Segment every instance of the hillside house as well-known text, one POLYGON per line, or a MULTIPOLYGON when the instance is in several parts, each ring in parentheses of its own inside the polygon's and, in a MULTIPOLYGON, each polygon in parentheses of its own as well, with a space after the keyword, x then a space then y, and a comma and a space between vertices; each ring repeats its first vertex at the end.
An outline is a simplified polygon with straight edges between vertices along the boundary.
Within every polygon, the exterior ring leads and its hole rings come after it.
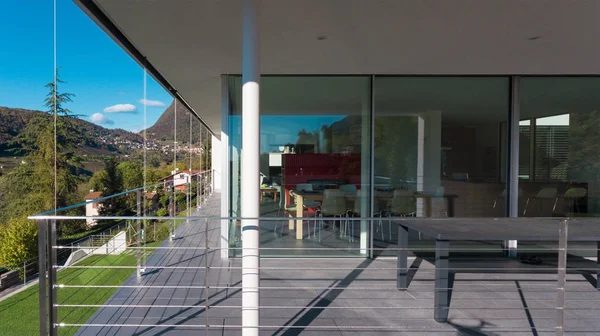
POLYGON ((165 191, 173 187, 174 187, 176 191, 185 192, 187 191, 187 183, 191 183, 198 178, 197 177, 206 171, 200 170, 183 170, 181 171, 177 170, 173 170, 170 175, 159 180, 164 184, 165 191))
MULTIPOLYGON (((99 210, 100 202, 90 202, 97 199, 101 197, 103 193, 99 192, 95 192, 91 189, 90 193, 85 196, 86 208, 86 216, 98 216, 99 214, 99 210)), ((90 227, 95 226, 97 223, 95 219, 87 218, 89 219, 86 219, 87 226, 90 227)))

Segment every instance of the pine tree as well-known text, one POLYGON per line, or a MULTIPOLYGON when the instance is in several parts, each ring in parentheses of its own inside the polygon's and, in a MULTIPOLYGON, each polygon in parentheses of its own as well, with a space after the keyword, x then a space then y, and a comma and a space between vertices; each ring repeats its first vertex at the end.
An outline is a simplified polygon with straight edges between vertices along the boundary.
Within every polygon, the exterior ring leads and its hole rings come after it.
MULTIPOLYGON (((105 166, 105 173, 101 177, 101 183, 103 187, 102 192, 103 196, 115 195, 124 191, 123 176, 118 167, 118 159, 113 157, 106 161, 105 166)), ((125 196, 118 196, 102 201, 99 207, 99 214, 102 216, 121 216, 130 215, 131 213, 127 207, 127 204, 125 196)))

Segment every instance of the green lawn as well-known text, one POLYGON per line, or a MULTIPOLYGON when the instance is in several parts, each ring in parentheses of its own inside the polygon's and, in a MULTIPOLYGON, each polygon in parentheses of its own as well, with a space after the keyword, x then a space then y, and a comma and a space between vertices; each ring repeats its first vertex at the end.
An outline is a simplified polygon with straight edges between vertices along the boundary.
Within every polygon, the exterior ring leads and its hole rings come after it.
MULTIPOLYGON (((39 285, 33 286, 5 300, 0 302, 0 325, 1 335, 39 335, 39 285)), ((134 273, 136 269, 86 268, 82 269, 72 268, 58 272, 58 284, 81 285, 120 285, 134 273)), ((58 292, 58 304, 85 304, 102 305, 118 288, 60 288, 58 292)), ((119 255, 93 255, 76 264, 78 266, 135 266, 137 261, 135 250, 128 250, 119 255)), ((97 308, 58 307, 58 322, 68 324, 83 324, 96 312, 97 308)), ((58 335, 72 335, 77 331, 78 327, 61 327, 58 335)), ((156 247, 161 245, 162 241, 158 241, 146 244, 147 247, 156 247)), ((174 229, 186 220, 174 220, 174 229)), ((156 249, 143 250, 147 257, 156 249)), ((158 225, 168 227, 169 223, 166 221, 158 225)), ((177 216, 185 216, 186 210, 180 212, 177 216)))
MULTIPOLYGON (((2 335, 39 335, 39 307, 38 286, 35 285, 5 300, 0 302, 0 324, 2 331, 2 335)), ((88 268, 84 269, 71 268, 58 272, 58 283, 73 285, 120 285, 134 273, 135 269, 88 268)), ((58 304, 103 304, 115 292, 117 288, 63 288, 58 290, 58 304)), ((116 256, 93 255, 76 264, 80 266, 136 266, 135 250, 130 250, 116 256)), ((96 312, 97 308, 77 308, 63 307, 58 309, 58 322, 67 324, 84 323, 96 312)), ((59 329, 59 335, 72 335, 77 331, 78 327, 64 327, 59 329)), ((159 246, 160 242, 148 244, 148 248, 159 246)), ((149 254, 154 251, 148 249, 145 253, 149 254)))

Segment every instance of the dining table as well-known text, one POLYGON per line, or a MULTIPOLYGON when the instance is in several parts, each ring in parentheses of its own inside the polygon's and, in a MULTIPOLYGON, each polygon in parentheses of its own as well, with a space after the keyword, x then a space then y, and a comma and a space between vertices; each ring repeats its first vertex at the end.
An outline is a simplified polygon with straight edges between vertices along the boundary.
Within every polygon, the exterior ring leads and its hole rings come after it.
MULTIPOLYGON (((305 206, 308 202, 322 202, 324 193, 324 191, 321 190, 317 191, 293 191, 291 194, 294 198, 296 206, 296 219, 292 218, 288 221, 289 230, 295 230, 297 240, 302 240, 304 235, 303 228, 303 221, 305 206)), ((423 213, 422 217, 431 217, 432 213, 432 199, 439 198, 443 198, 447 200, 447 217, 454 217, 454 200, 457 196, 453 194, 447 194, 441 195, 419 192, 415 192, 408 195, 418 199, 423 199, 423 213)), ((375 199, 390 203, 394 196, 392 191, 375 191, 375 199)), ((344 194, 347 201, 354 201, 356 197, 356 192, 348 192, 344 194)))

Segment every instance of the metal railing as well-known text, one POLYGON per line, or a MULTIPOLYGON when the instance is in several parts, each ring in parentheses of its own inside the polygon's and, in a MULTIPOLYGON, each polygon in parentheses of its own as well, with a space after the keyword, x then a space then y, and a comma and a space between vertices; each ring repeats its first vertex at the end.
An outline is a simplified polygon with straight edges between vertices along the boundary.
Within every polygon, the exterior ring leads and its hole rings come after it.
MULTIPOLYGON (((481 334, 554 332, 562 336, 565 330, 575 332, 599 332, 600 326, 585 317, 594 312, 600 314, 597 286, 598 263, 581 258, 567 263, 567 247, 568 227, 579 223, 559 218, 543 219, 554 225, 557 244, 522 244, 518 252, 542 257, 517 260, 502 257, 500 244, 465 242, 451 248, 415 236, 411 248, 402 245, 407 236, 400 230, 407 221, 428 220, 405 217, 302 218, 307 228, 301 241, 289 233, 290 217, 251 218, 207 216, 190 216, 160 245, 147 245, 138 234, 136 244, 127 248, 138 256, 134 263, 123 262, 126 255, 104 260, 104 256, 90 264, 68 266, 74 272, 97 272, 101 278, 114 280, 103 282, 71 283, 68 278, 57 278, 56 253, 72 247, 56 245, 56 223, 62 220, 87 218, 79 216, 45 216, 34 216, 40 231, 40 269, 44 271, 40 283, 40 334, 58 335, 61 330, 79 329, 82 334, 94 334, 101 328, 117 331, 195 329, 205 333, 245 329, 239 318, 243 308, 242 276, 243 267, 239 259, 220 259, 220 249, 242 249, 237 245, 221 247, 221 222, 236 223, 246 220, 259 221, 263 241, 258 253, 267 254, 275 251, 286 258, 263 259, 257 271, 262 281, 254 290, 262 294, 259 309, 262 315, 259 329, 277 334, 296 334, 304 330, 323 331, 348 331, 481 334), (101 301, 77 300, 89 292, 107 292, 101 301), (384 252, 394 253, 394 259, 369 259, 363 257, 384 252), (298 259, 302 256, 347 256, 364 258, 298 259), (142 319, 132 317, 151 310, 163 313, 142 319), (95 311, 77 320, 75 312, 88 310, 95 311), (458 257, 456 265, 446 259, 450 251, 458 257), (401 260, 409 253, 413 253, 412 265, 401 260), (125 281, 109 274, 126 275, 125 281), (545 261, 540 265, 535 265, 540 258, 545 261), (582 322, 568 325, 569 320, 582 322), (58 310, 69 312, 59 316, 58 310), (141 252, 148 256, 140 259, 141 252)), ((133 216, 95 217, 95 219, 139 222, 155 220, 181 221, 181 217, 133 216)), ((576 246, 571 249, 598 254, 598 244, 591 246, 576 246)), ((515 218, 524 225, 542 219, 515 218)), ((211 208, 207 201, 202 207, 207 211, 211 208)))
MULTIPOLYGON (((7 269, 12 270, 2 274, 3 278, 1 286, 2 291, 18 286, 27 286, 27 284, 37 281, 39 273, 38 256, 19 263, 18 265, 8 265, 7 269), (7 279, 10 283, 6 284, 7 279)), ((90 235, 74 241, 67 244, 68 248, 58 252, 56 256, 58 265, 61 265, 67 261, 72 252, 81 249, 87 249, 101 246, 119 232, 127 228, 127 224, 122 222, 96 234, 90 235)))
MULTIPOLYGON (((158 229, 168 227, 168 240, 172 241, 175 237, 175 230, 182 218, 177 215, 183 208, 189 214, 193 206, 193 202, 195 197, 195 207, 200 208, 213 191, 212 184, 212 172, 208 171, 192 175, 185 184, 185 200, 179 200, 175 197, 178 192, 173 182, 166 181, 125 191, 117 194, 104 196, 62 208, 48 211, 28 218, 38 221, 38 258, 32 259, 32 263, 23 264, 26 274, 33 264, 39 272, 40 300, 40 335, 52 334, 57 335, 56 323, 52 322, 57 320, 57 289, 58 271, 80 268, 83 260, 96 252, 103 246, 107 246, 105 255, 111 255, 113 251, 130 250, 135 251, 136 267, 139 274, 144 271, 141 266, 147 256, 142 245, 151 240, 155 241, 161 236, 157 229, 158 223, 162 224, 158 229), (57 222, 66 221, 85 221, 89 223, 97 223, 101 221, 119 223, 97 234, 92 234, 73 242, 61 246, 57 245, 57 222), (61 216, 65 211, 80 208, 92 203, 102 204, 107 201, 120 198, 125 199, 135 194, 135 204, 132 209, 119 210, 120 213, 134 211, 132 216, 61 216), (165 189, 168 200, 166 205, 168 216, 149 216, 156 213, 157 208, 149 207, 142 201, 147 190, 161 188, 165 189), (62 265, 74 251, 83 251, 84 256, 76 259, 73 264, 62 265), (118 233, 126 231, 125 241, 115 242, 114 238, 118 233), (146 234, 147 229, 153 229, 151 236, 146 234), (196 190, 192 196, 194 186, 196 190)), ((112 266, 108 265, 106 269, 110 270, 112 266)))

